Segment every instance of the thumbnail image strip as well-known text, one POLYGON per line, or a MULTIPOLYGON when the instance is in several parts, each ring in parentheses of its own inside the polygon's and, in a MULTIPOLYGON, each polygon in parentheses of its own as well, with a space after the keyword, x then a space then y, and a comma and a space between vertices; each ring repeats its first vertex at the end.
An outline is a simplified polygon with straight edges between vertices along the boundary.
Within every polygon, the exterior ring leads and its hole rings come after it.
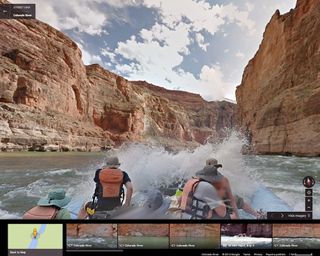
POLYGON ((118 247, 121 249, 168 249, 169 245, 169 224, 118 224, 118 247))
POLYGON ((272 224, 221 224, 221 248, 228 249, 272 249, 272 224))
POLYGON ((117 249, 117 224, 67 224, 67 250, 98 250, 117 249))
POLYGON ((218 249, 220 246, 220 224, 170 224, 170 248, 175 249, 218 249))
POLYGON ((273 224, 273 248, 278 249, 320 249, 320 224, 273 224))

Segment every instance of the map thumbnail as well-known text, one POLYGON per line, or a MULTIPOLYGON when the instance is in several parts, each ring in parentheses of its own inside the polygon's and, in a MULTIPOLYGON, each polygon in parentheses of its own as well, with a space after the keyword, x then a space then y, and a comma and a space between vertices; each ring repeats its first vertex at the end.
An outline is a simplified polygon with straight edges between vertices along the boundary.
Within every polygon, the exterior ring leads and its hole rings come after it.
POLYGON ((63 228, 61 224, 9 224, 8 229, 8 255, 24 254, 25 256, 32 255, 62 255, 63 243, 63 228))

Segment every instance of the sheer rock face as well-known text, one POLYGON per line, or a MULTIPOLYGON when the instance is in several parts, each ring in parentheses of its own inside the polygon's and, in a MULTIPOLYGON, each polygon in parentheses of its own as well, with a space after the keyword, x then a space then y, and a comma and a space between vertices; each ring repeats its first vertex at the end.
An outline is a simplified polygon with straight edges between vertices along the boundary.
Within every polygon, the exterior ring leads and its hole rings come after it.
POLYGON ((304 238, 302 237, 311 238, 320 238, 320 224, 274 224, 273 227, 273 237, 291 237, 304 238))
POLYGON ((191 237, 216 238, 220 238, 220 225, 214 224, 170 224, 170 237, 191 237))
POLYGON ((85 237, 116 237, 117 235, 117 225, 115 224, 67 224, 67 236, 72 237, 84 238, 85 237))
POLYGON ((80 58, 82 54, 76 43, 63 34, 48 25, 36 20, 0 20, 0 29, 0 149, 5 151, 14 150, 78 150, 82 151, 95 150, 120 144, 127 141, 139 141, 144 142, 151 139, 165 145, 169 144, 185 146, 203 143, 210 137, 217 139, 224 135, 224 128, 232 128, 234 124, 234 115, 235 105, 227 102, 207 102, 198 95, 179 91, 171 91, 143 82, 131 82, 96 65, 85 66, 80 58))
POLYGON ((118 235, 121 236, 141 236, 160 237, 168 237, 169 235, 169 225, 167 224, 118 224, 118 235))
POLYGON ((307 156, 320 156, 320 150, 320 32, 320 0, 299 0, 295 9, 281 16, 278 10, 273 16, 265 31, 263 40, 258 51, 255 56, 249 63, 245 70, 242 82, 236 91, 237 101, 237 118, 239 123, 246 132, 251 143, 251 149, 254 153, 263 154, 289 154, 307 156))

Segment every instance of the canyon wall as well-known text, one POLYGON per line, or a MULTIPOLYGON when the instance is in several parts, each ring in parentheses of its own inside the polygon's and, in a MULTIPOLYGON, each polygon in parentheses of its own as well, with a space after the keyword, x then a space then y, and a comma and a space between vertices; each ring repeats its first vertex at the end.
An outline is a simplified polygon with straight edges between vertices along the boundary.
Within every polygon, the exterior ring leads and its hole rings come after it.
POLYGON ((240 125, 246 134, 250 145, 246 150, 259 154, 277 154, 307 156, 320 156, 320 150, 320 29, 320 0, 298 0, 295 9, 283 15, 278 11, 274 14, 264 33, 263 40, 257 53, 245 69, 241 85, 237 89, 236 94, 238 106, 237 118, 240 125))
POLYGON ((84 238, 85 237, 116 237, 117 235, 117 224, 67 224, 67 236, 74 237, 84 238))
POLYGON ((167 224, 119 224, 118 227, 118 235, 121 236, 141 236, 160 237, 168 237, 169 235, 169 225, 167 224))
POLYGON ((97 65, 85 66, 81 60, 82 54, 76 43, 62 33, 48 25, 37 20, 0 20, 0 150, 5 151, 21 150, 58 151, 93 151, 111 147, 127 141, 153 141, 166 145, 195 146, 206 142, 208 138, 219 139, 225 135, 225 128, 232 128, 234 124, 235 105, 224 101, 220 102, 207 102, 199 95, 178 91, 172 91, 140 81, 136 82, 131 82, 97 65))
POLYGON ((191 237, 216 238, 220 238, 220 225, 218 224, 170 224, 170 237, 191 237))
POLYGON ((320 224, 274 224, 273 227, 273 237, 299 237, 304 238, 302 237, 312 238, 320 238, 320 224))

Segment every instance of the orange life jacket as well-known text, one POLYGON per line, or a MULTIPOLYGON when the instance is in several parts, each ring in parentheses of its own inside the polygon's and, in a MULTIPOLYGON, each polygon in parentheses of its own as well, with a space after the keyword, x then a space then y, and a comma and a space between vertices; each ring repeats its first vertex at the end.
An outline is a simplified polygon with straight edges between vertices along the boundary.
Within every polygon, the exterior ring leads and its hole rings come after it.
POLYGON ((48 206, 49 207, 43 206, 36 206, 28 211, 23 215, 23 219, 55 219, 59 211, 56 207, 52 207, 48 206))
POLYGON ((180 207, 182 211, 190 215, 192 219, 211 219, 212 217, 213 212, 210 208, 206 203, 206 202, 202 200, 195 197, 194 194, 196 190, 196 189, 200 182, 206 182, 197 178, 193 178, 187 182, 184 187, 182 196, 181 201, 180 207))
POLYGON ((101 184, 102 188, 102 197, 105 198, 115 198, 120 197, 123 181, 124 176, 122 171, 119 169, 113 169, 105 168, 100 171, 99 176, 99 180, 101 184))

